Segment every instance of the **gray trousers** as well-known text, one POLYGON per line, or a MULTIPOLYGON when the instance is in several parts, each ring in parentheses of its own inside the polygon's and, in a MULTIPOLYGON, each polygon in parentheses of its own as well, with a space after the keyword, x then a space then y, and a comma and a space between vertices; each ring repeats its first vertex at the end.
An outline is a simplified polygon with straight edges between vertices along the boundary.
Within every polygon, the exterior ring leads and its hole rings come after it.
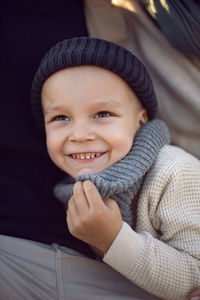
POLYGON ((53 300, 57 299, 62 300, 118 300, 137 300, 141 299, 154 300, 159 298, 152 296, 136 286, 104 263, 90 259, 75 251, 66 247, 62 247, 56 244, 48 245, 22 239, 0 235, 0 300, 53 300))

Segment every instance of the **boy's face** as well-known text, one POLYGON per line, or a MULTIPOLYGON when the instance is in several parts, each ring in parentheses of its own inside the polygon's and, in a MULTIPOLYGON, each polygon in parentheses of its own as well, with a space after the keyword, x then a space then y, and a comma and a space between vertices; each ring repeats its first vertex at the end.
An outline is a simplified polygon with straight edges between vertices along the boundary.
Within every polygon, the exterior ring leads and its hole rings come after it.
POLYGON ((51 158, 58 167, 75 178, 80 175, 90 173, 96 174, 109 167, 124 157, 129 151, 132 145, 134 136, 142 121, 144 122, 146 118, 146 112, 141 106, 137 98, 125 81, 115 74, 105 69, 93 66, 79 66, 65 69, 57 72, 47 79, 43 86, 42 93, 42 104, 44 115, 48 151, 51 158))

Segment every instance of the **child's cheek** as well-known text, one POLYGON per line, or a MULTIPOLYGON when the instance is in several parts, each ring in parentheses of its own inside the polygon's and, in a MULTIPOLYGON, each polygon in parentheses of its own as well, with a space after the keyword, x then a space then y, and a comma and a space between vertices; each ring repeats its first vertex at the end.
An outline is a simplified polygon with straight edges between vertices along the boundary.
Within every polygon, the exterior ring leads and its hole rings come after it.
POLYGON ((46 136, 46 140, 47 150, 52 160, 56 165, 60 164, 59 162, 61 157, 62 151, 62 144, 61 140, 56 132, 56 131, 49 130, 49 132, 47 129, 46 136))

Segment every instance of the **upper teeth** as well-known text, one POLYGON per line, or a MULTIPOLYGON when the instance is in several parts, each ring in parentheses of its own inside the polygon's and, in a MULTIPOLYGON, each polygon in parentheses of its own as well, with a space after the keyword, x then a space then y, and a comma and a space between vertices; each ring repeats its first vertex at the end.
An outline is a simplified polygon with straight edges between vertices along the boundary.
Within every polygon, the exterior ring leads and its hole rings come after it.
POLYGON ((72 157, 75 159, 91 159, 95 157, 98 157, 102 154, 100 153, 78 153, 76 154, 72 154, 72 157))

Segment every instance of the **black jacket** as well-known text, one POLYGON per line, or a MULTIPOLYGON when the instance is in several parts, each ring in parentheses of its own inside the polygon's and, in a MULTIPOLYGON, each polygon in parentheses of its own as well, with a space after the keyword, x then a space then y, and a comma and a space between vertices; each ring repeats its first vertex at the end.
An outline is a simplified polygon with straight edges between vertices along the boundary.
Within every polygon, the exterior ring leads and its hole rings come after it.
POLYGON ((0 234, 14 236, 46 243, 56 243, 70 247, 89 256, 93 255, 88 246, 71 236, 68 231, 65 218, 65 211, 63 206, 53 195, 53 187, 64 175, 50 160, 46 151, 45 138, 41 136, 32 116, 30 104, 30 90, 32 79, 42 57, 47 50, 58 41, 76 36, 88 36, 81 0, 28 0, 24 1, 10 0, 3 0, 0 5, 0 34, 1 38, 0 55, 0 97, 1 105, 0 128, 0 234))

